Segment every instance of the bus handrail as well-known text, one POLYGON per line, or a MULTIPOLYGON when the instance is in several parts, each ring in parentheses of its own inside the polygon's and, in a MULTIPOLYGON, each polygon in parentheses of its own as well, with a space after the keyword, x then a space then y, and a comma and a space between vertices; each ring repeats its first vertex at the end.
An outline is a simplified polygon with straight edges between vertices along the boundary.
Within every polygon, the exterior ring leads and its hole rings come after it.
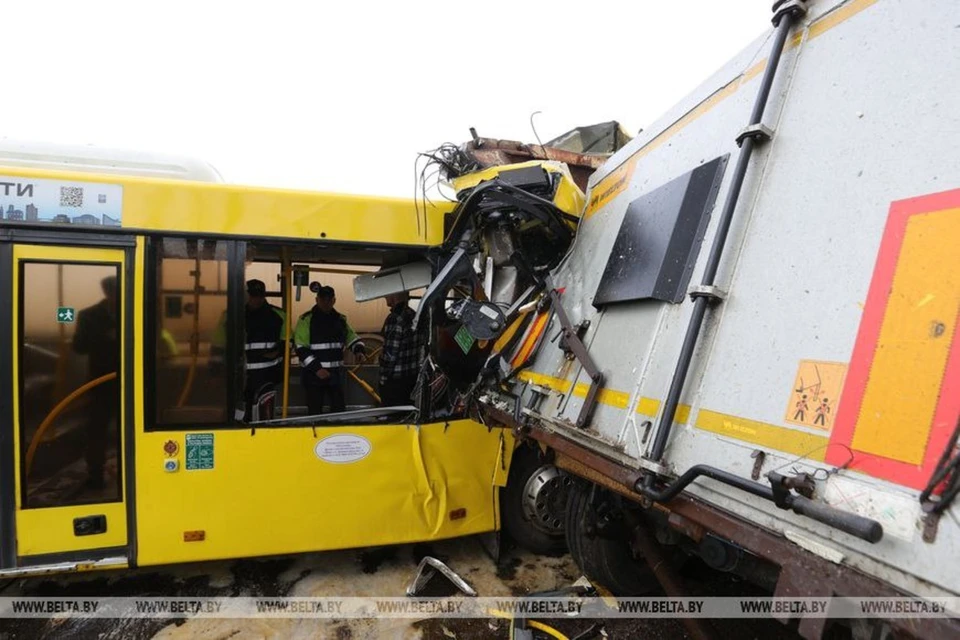
POLYGON ((26 454, 25 469, 25 478, 29 477, 34 456, 45 432, 65 408, 76 399, 91 389, 116 378, 118 373, 112 372, 87 382, 76 389, 60 401, 48 414, 40 424, 32 438, 26 454))
POLYGON ((195 268, 192 274, 194 278, 194 299, 193 322, 193 331, 191 337, 191 353, 192 357, 190 366, 187 377, 177 403, 177 407, 180 408, 186 404, 192 390, 197 368, 199 356, 199 330, 200 296, 201 258, 200 247, 198 246, 196 251, 195 264, 195 268))

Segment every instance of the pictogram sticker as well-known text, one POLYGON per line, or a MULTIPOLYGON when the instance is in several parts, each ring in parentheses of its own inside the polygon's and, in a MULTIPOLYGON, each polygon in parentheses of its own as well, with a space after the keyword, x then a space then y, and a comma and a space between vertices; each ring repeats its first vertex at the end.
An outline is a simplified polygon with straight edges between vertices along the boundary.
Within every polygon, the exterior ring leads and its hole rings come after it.
POLYGON ((844 363, 802 360, 799 365, 784 418, 786 422, 830 431, 833 425, 838 399, 842 390, 848 364, 844 363))

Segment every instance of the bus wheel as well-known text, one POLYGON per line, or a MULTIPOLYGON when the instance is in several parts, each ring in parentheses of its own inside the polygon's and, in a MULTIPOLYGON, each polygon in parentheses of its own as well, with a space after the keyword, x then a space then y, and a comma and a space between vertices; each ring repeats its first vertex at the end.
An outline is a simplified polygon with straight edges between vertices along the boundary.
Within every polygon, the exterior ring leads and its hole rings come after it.
POLYGON ((628 542, 628 532, 622 521, 622 513, 616 505, 615 496, 586 482, 578 481, 570 487, 565 521, 566 537, 571 556, 587 578, 618 596, 643 596, 657 589, 658 582, 643 558, 635 557, 628 542))
POLYGON ((572 483, 572 479, 558 470, 555 466, 544 461, 536 448, 524 446, 515 451, 507 484, 501 493, 501 515, 504 529, 517 544, 531 552, 546 555, 559 555, 566 551, 564 528, 567 493, 572 483))

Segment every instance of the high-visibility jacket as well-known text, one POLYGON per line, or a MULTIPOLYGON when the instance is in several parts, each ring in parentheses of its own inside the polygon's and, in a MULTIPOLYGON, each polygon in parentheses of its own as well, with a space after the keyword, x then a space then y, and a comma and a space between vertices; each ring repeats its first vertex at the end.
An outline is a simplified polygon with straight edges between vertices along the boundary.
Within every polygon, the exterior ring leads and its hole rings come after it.
POLYGON ((161 327, 158 345, 158 354, 161 359, 167 359, 172 358, 178 355, 179 351, 176 341, 170 331, 161 327))
POLYGON ((247 371, 270 372, 270 373, 282 371, 283 356, 286 316, 282 309, 266 303, 256 309, 246 308, 245 323, 245 359, 247 371))
POLYGON ((343 352, 345 348, 356 349, 364 345, 345 317, 335 310, 326 314, 315 307, 301 315, 296 326, 294 337, 295 345, 301 367, 306 371, 315 373, 321 368, 331 370, 331 373, 338 372, 343 365, 343 352))

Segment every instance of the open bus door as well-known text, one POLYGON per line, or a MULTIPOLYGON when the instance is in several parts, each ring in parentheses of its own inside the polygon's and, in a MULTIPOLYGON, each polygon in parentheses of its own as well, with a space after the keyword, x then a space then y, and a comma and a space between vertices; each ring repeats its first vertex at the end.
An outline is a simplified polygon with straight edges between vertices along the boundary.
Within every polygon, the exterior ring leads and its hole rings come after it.
POLYGON ((10 353, 2 358, 4 389, 0 461, 2 472, 0 575, 24 575, 54 571, 127 565, 129 554, 127 476, 132 465, 124 449, 132 444, 126 431, 130 424, 131 322, 130 278, 126 269, 132 258, 125 249, 2 243, 1 248, 5 308, 2 312, 3 338, 10 353))

